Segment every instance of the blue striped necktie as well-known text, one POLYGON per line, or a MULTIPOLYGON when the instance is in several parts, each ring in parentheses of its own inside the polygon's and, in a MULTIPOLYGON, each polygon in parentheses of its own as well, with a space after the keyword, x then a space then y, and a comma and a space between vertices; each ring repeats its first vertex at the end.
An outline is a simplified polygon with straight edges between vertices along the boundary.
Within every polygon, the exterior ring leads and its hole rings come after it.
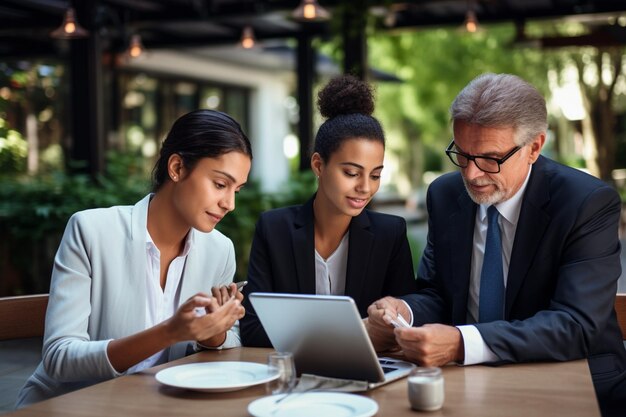
POLYGON ((495 206, 491 205, 488 209, 488 226, 483 263, 480 282, 479 305, 479 322, 490 322, 504 319, 504 297, 505 293, 503 272, 501 239, 500 230, 498 222, 499 214, 495 206))

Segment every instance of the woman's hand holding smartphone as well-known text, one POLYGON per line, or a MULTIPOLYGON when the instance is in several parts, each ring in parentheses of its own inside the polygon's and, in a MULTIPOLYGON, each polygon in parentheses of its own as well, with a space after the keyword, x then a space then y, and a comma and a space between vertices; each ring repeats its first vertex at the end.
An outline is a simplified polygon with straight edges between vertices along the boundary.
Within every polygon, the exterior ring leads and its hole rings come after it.
POLYGON ((243 295, 240 290, 249 282, 245 281, 241 281, 236 283, 232 283, 227 286, 218 287, 214 287, 211 289, 212 295, 216 298, 217 302, 220 306, 232 299, 237 299, 241 302, 243 299, 243 295))

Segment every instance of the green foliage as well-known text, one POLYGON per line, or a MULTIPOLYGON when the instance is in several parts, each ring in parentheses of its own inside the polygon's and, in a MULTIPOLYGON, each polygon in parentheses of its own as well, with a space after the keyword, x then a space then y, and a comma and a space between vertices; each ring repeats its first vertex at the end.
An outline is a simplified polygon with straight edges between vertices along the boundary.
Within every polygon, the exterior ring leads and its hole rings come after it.
POLYGON ((578 155, 575 155, 571 156, 560 156, 557 158, 558 162, 559 162, 565 165, 576 168, 586 168, 586 164, 585 160, 582 156, 578 155))
POLYGON ((6 177, 0 178, 0 233, 3 237, 0 247, 0 253, 4 254, 0 261, 0 271, 17 270, 20 277, 20 284, 3 290, 13 294, 47 292, 54 253, 61 239, 62 233, 69 218, 75 212, 90 208, 129 204, 133 204, 148 192, 148 185, 143 178, 135 174, 137 168, 135 160, 123 155, 111 154, 106 174, 96 180, 84 175, 69 175, 58 172, 48 176, 12 178, 6 177))
POLYGON ((120 204, 133 204, 148 192, 148 183, 134 175, 135 165, 129 158, 116 154, 110 154, 107 172, 95 181, 84 175, 70 175, 58 172, 48 176, 38 177, 4 178, 0 180, 0 228, 9 232, 12 236, 20 238, 28 237, 35 240, 39 239, 47 234, 62 231, 69 217, 77 211, 97 207, 108 207, 120 204))
POLYGON ((302 204, 310 198, 317 189, 317 181, 315 176, 311 170, 294 173, 290 178, 283 186, 279 192, 273 195, 274 203, 274 207, 279 207, 302 204))
POLYGON ((56 110, 60 109, 63 105, 63 101, 58 99, 59 90, 64 74, 64 68, 57 60, 4 60, 0 64, 0 86, 7 86, 10 92, 8 100, 0 108, 4 107, 9 103, 20 103, 29 112, 38 113, 49 107, 56 110))
POLYGON ((441 153, 443 148, 435 145, 427 144, 424 148, 424 159, 423 168, 424 172, 428 171, 441 172, 443 168, 441 153))
POLYGON ((411 252, 414 271, 417 272, 417 271, 422 255, 424 249, 423 244, 420 240, 413 236, 409 234, 407 237, 409 245, 411 252))
POLYGON ((27 144, 19 132, 6 127, 6 122, 0 118, 0 175, 6 175, 22 173, 26 172, 26 164, 28 148, 27 144))

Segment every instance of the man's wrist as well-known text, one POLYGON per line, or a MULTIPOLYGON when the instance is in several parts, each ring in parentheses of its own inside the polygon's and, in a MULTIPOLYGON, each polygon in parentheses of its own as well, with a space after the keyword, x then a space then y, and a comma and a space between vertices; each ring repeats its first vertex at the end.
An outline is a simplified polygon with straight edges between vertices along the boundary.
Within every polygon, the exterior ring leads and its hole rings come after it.
POLYGON ((456 330, 458 335, 457 346, 455 358, 455 362, 460 363, 458 364, 463 364, 465 359, 465 351, 463 335, 460 329, 456 327, 455 328, 456 330))

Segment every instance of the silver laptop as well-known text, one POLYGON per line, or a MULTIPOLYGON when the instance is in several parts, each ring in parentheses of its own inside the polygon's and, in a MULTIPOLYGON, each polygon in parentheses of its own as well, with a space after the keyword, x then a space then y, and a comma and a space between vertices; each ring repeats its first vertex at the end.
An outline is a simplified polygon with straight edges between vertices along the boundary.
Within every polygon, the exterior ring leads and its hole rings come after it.
POLYGON ((406 376, 415 365, 411 363, 391 358, 378 358, 373 347, 353 299, 346 296, 330 296, 272 293, 251 293, 249 298, 275 350, 293 353, 297 372, 352 380, 367 381, 370 389, 406 376))

